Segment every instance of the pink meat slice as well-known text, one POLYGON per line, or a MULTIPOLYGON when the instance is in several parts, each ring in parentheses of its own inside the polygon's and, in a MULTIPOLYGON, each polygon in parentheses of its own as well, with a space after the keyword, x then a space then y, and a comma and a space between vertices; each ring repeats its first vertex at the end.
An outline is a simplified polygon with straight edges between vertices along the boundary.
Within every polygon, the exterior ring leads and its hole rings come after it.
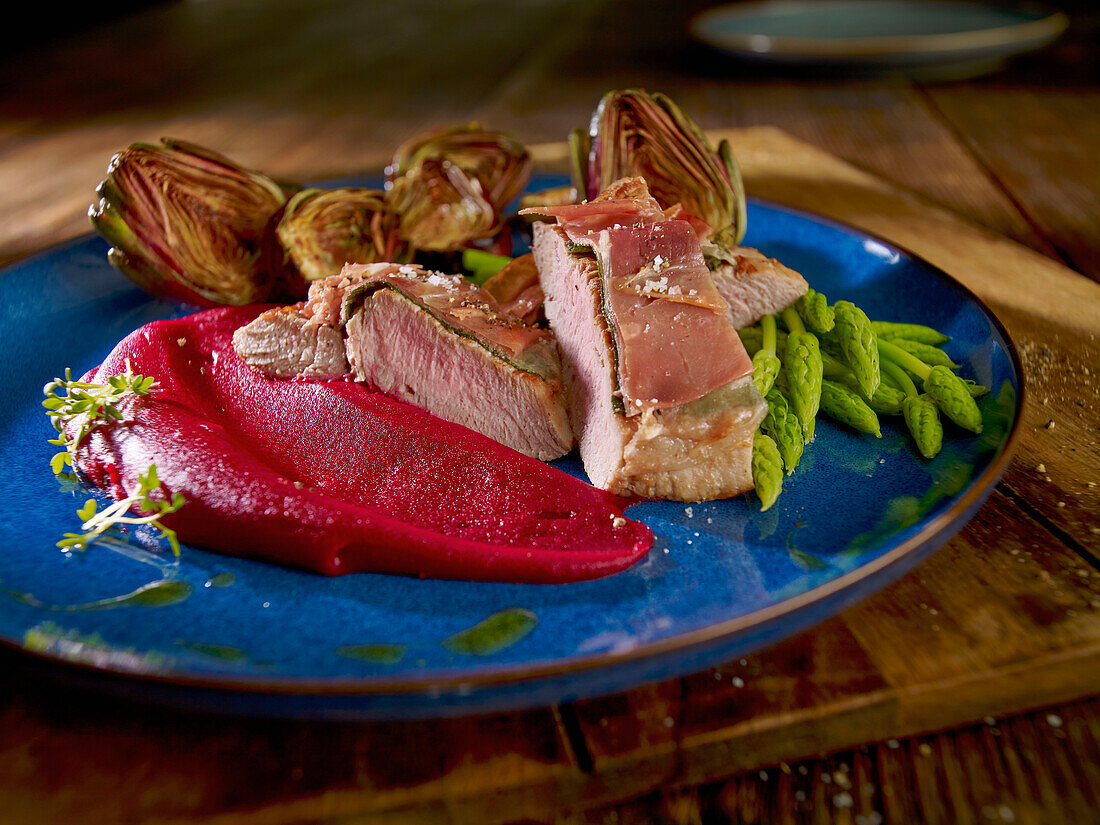
POLYGON ((276 377, 334 378, 349 375, 385 393, 455 423, 469 427, 529 456, 551 461, 567 453, 574 443, 561 388, 560 360, 553 336, 545 329, 502 311, 491 294, 461 276, 427 271, 415 265, 377 264, 345 266, 341 273, 312 284, 308 300, 292 307, 280 307, 265 311, 233 333, 235 350, 249 365, 276 377))

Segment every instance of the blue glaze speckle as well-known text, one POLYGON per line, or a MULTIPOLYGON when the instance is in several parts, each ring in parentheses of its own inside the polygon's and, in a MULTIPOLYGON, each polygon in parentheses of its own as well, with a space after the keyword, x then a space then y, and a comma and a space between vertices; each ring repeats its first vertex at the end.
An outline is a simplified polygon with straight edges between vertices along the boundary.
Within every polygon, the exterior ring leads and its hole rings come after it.
MULTIPOLYGON (((899 577, 959 528, 996 482, 981 476, 1005 447, 1015 422, 1020 381, 1008 341, 980 304, 938 271, 857 231, 767 203, 752 200, 747 243, 797 269, 832 300, 850 298, 876 319, 924 322, 953 336, 947 349, 966 375, 994 389, 980 403, 987 417, 987 435, 976 439, 949 428, 943 453, 930 463, 916 456, 894 419, 884 419, 883 439, 859 435, 821 418, 815 439, 773 509, 761 514, 755 495, 705 504, 641 503, 627 511, 655 531, 654 550, 634 568, 603 580, 556 586, 439 581, 366 574, 327 578, 185 547, 179 562, 149 537, 66 555, 54 546, 63 531, 75 529, 86 491, 61 491, 49 468, 51 427, 40 406, 42 385, 69 365, 76 374, 92 367, 128 332, 146 322, 191 310, 147 297, 107 265, 102 241, 82 238, 9 268, 0 277, 0 321, 8 357, 1 360, 0 461, 6 470, 0 521, 0 641, 83 667, 56 669, 59 675, 126 693, 232 711, 320 716, 424 716, 532 705, 583 697, 699 669, 801 630, 899 577), (456 654, 444 644, 495 613, 520 608, 533 616, 515 642, 476 656, 456 654), (59 613, 42 604, 87 604, 125 594, 165 577, 190 585, 189 598, 163 606, 59 613), (338 653, 378 645, 402 650, 401 656, 349 656, 338 653)), ((556 462, 564 471, 584 475, 574 455, 556 462)))

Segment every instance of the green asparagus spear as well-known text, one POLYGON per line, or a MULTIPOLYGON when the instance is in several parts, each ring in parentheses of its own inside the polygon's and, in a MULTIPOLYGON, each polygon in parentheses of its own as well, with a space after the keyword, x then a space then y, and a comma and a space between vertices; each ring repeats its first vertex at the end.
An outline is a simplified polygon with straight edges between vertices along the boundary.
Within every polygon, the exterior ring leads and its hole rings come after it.
POLYGON ((773 505, 782 490, 783 468, 783 461, 776 444, 769 436, 758 431, 754 436, 751 463, 753 481, 757 494, 761 501, 761 512, 773 505))
POLYGON ((840 383, 857 393, 876 414, 901 415, 901 404, 906 394, 892 384, 885 372, 882 373, 879 386, 871 397, 863 396, 862 390, 853 372, 842 363, 823 351, 822 355, 823 367, 823 377, 840 383))
POLYGON ((835 336, 847 363, 855 374, 864 395, 868 397, 873 396, 880 381, 879 352, 876 343, 876 337, 869 320, 864 312, 849 301, 841 300, 834 303, 835 319, 835 336))
POLYGON ((856 392, 841 384, 827 380, 822 380, 821 410, 831 417, 859 431, 881 437, 881 433, 878 418, 874 411, 856 392))
MULTIPOLYGON (((880 385, 884 384, 898 390, 902 391, 904 396, 905 386, 902 386, 896 378, 894 371, 890 370, 885 366, 885 359, 880 359, 880 374, 881 378, 880 385)), ((912 384, 912 378, 906 373, 909 383, 912 384)))
POLYGON ((835 315, 833 308, 829 306, 825 296, 811 288, 796 301, 795 306, 798 313, 803 320, 807 328, 816 333, 823 333, 831 331, 834 327, 835 315))
POLYGON ((882 357, 911 372, 921 380, 925 391, 944 414, 961 427, 980 434, 982 429, 981 414, 967 386, 960 377, 944 366, 929 366, 914 356, 889 341, 881 340, 877 344, 882 357))
POLYGON ((834 318, 834 329, 828 333, 817 334, 819 341, 821 351, 828 354, 840 362, 846 364, 846 357, 841 348, 837 339, 837 332, 834 318))
POLYGON ((758 390, 763 396, 770 390, 781 367, 781 361, 776 356, 761 348, 752 358, 753 368, 752 379, 758 390))
POLYGON ((967 386, 960 377, 944 366, 933 366, 924 381, 924 389, 937 405, 950 419, 963 428, 980 435, 983 426, 980 412, 967 386))
POLYGON ((908 373, 891 360, 887 358, 883 358, 880 363, 881 372, 884 381, 897 388, 907 397, 917 395, 918 391, 913 381, 910 377, 908 373))
POLYGON ((900 338, 915 341, 934 346, 938 346, 947 342, 951 339, 942 333, 930 327, 918 324, 900 323, 881 321, 873 321, 870 325, 878 338, 892 341, 900 338))
MULTIPOLYGON (((852 371, 839 359, 825 350, 822 345, 821 354, 823 366, 823 374, 825 377, 837 379, 847 376, 853 376, 852 371)), ((822 339, 819 336, 819 345, 822 339)))
MULTIPOLYGON (((748 353, 751 357, 763 347, 763 332, 760 325, 754 325, 737 331, 748 353)), ((785 348, 787 334, 785 330, 781 329, 777 329, 776 334, 776 352, 779 353, 785 348)))
POLYGON ((935 403, 925 394, 914 394, 906 397, 903 403, 903 416, 920 453, 926 458, 931 459, 941 451, 943 431, 935 403))
POLYGON ((884 377, 897 384, 905 395, 902 405, 902 414, 912 437, 920 453, 926 458, 931 459, 939 453, 942 445, 942 427, 935 405, 927 395, 920 395, 909 374, 892 361, 885 357, 880 364, 884 377))
POLYGON ((762 345, 762 330, 757 326, 752 326, 738 330, 738 334, 748 354, 751 356, 761 349, 762 345))
MULTIPOLYGON (((892 385, 880 380, 880 385, 872 397, 864 399, 875 413, 886 415, 899 415, 902 411, 902 403, 905 397, 905 393, 892 385)), ((852 383, 844 382, 852 389, 858 391, 858 385, 853 381, 852 383)))
POLYGON ((798 314, 791 306, 783 311, 783 317, 790 330, 782 359, 788 382, 788 395, 791 404, 803 428, 804 443, 809 443, 813 436, 816 416, 820 406, 821 386, 823 371, 821 354, 816 336, 805 329, 798 314))
POLYGON ((895 345, 913 355, 930 366, 940 365, 954 370, 958 367, 944 351, 938 347, 909 339, 896 338, 889 340, 895 345))
POLYGON ((768 411, 760 426, 761 431, 772 438, 778 448, 788 475, 793 472, 802 455, 804 446, 802 426, 797 416, 790 407, 786 399, 778 389, 773 388, 766 396, 768 411))
POLYGON ((766 315, 761 319, 762 341, 761 348, 752 356, 753 368, 752 380, 762 396, 766 396, 773 385, 776 377, 781 367, 781 363, 776 354, 777 333, 775 317, 771 315, 766 315))

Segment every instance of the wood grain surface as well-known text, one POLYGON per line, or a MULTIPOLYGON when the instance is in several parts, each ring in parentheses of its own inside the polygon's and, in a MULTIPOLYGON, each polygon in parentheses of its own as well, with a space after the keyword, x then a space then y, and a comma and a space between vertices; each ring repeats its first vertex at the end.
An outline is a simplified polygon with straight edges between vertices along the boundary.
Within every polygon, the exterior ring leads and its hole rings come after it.
POLYGON ((1099 75, 1090 45, 1099 27, 1090 3, 1068 4, 1073 26, 1056 46, 986 78, 932 84, 909 78, 782 73, 731 62, 690 42, 683 23, 702 3, 463 0, 383 4, 207 1, 164 4, 7 55, 0 69, 0 263, 89 230, 85 213, 111 154, 131 142, 171 135, 202 143, 274 175, 300 179, 378 169, 399 141, 422 128, 475 118, 524 139, 545 167, 561 167, 564 138, 608 88, 639 86, 668 92, 715 134, 732 140, 750 193, 842 220, 896 242, 948 271, 980 296, 1004 323, 1020 351, 1028 393, 1019 448, 995 494, 956 538, 903 580, 805 633, 713 670, 603 698, 548 709, 429 722, 332 723, 209 716, 74 692, 12 651, 0 650, 0 823, 164 823, 541 822, 1086 823, 1100 806, 1100 531, 1100 390, 1100 254, 1099 75))

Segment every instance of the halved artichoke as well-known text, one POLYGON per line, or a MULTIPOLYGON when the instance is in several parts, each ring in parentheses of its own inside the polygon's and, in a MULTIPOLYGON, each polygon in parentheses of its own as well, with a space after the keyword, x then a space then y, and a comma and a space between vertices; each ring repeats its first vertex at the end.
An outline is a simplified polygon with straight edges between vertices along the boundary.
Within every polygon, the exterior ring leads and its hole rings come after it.
POLYGON ((533 163, 526 148, 508 136, 473 123, 422 133, 399 146, 386 169, 389 200, 401 215, 400 235, 417 248, 432 251, 454 250, 472 241, 496 235, 503 226, 503 210, 523 189, 530 178, 533 163))
POLYGON ((618 178, 641 175, 647 182, 651 193, 664 209, 679 204, 685 212, 706 222, 713 229, 711 240, 723 246, 734 246, 743 239, 746 219, 745 195, 739 170, 727 141, 722 141, 716 152, 693 119, 663 94, 651 94, 639 89, 610 91, 602 98, 592 117, 588 132, 578 129, 570 135, 573 183, 581 197, 592 199, 618 178))
POLYGON ((207 306, 246 304, 271 299, 280 288, 263 254, 270 221, 285 202, 288 192, 283 186, 263 174, 244 168, 218 153, 184 141, 163 138, 161 146, 136 142, 112 158, 106 177, 97 188, 99 199, 88 211, 95 229, 113 245, 107 256, 110 262, 144 289, 155 294, 207 306))
POLYGON ((331 189, 310 188, 295 193, 287 203, 276 229, 276 236, 284 252, 286 264, 306 281, 311 282, 339 273, 344 263, 407 262, 413 257, 409 245, 398 237, 399 214, 387 201, 386 192, 360 187, 342 187, 331 189))
POLYGON ((477 178, 469 176, 447 160, 428 159, 411 168, 394 180, 387 194, 390 202, 400 216, 399 236, 417 249, 440 252, 457 249, 476 239, 490 237, 500 229, 500 218, 477 178))

